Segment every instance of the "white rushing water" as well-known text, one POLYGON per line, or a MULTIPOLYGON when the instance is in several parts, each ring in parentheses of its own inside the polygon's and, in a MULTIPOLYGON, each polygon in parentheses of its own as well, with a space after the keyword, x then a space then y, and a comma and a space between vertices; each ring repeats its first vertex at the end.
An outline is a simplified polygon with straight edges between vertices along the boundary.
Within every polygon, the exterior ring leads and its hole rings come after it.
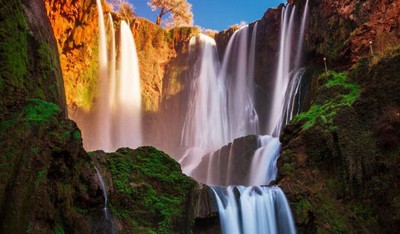
POLYGON ((110 150, 110 135, 109 133, 111 117, 109 114, 102 114, 105 113, 109 113, 108 96, 108 60, 107 48, 106 31, 103 12, 102 6, 100 0, 96 0, 97 4, 98 16, 98 24, 99 34, 98 49, 99 47, 98 56, 98 61, 99 65, 98 72, 98 94, 96 98, 96 102, 93 107, 91 115, 93 119, 91 124, 89 124, 90 128, 86 131, 90 132, 90 138, 87 142, 88 148, 93 149, 98 149, 102 148, 106 150, 110 150))
MULTIPOLYGON (((228 130, 227 132, 229 141, 233 141, 236 138, 252 134, 257 134, 259 129, 258 116, 254 107, 254 84, 253 80, 254 68, 254 57, 249 60, 249 48, 248 44, 249 38, 249 26, 244 26, 232 35, 229 41, 224 55, 221 69, 218 76, 225 81, 225 91, 227 95, 227 112, 228 130)), ((252 47, 250 51, 255 50, 252 47)), ((255 26, 253 30, 257 29, 255 26)))
POLYGON ((269 119, 267 133, 274 136, 278 136, 283 126, 287 124, 295 114, 299 112, 299 107, 295 101, 298 100, 301 93, 300 85, 304 74, 304 69, 300 68, 303 55, 303 49, 304 35, 308 14, 308 0, 307 1, 302 15, 300 27, 295 24, 296 10, 296 6, 290 4, 282 9, 281 20, 280 45, 279 50, 279 57, 276 77, 275 77, 271 111, 269 113, 269 119), (295 27, 298 27, 297 35, 295 35, 295 27), (292 44, 296 44, 296 48, 292 48, 292 44), (295 38, 297 43, 293 43, 295 38))
POLYGON ((267 135, 265 136, 259 136, 259 142, 260 147, 256 150, 252 159, 250 171, 249 182, 250 185, 267 185, 276 178, 278 170, 276 164, 279 156, 280 150, 280 143, 278 138, 272 137, 267 135))
POLYGON ((100 0, 97 0, 99 27, 99 48, 98 93, 93 104, 92 109, 88 112, 79 110, 70 117, 75 120, 82 131, 84 147, 87 151, 102 150, 108 152, 117 150, 118 148, 125 147, 135 148, 142 145, 141 106, 141 95, 139 69, 138 60, 135 43, 131 29, 123 20, 120 24, 120 40, 118 44, 119 54, 116 50, 117 46, 115 35, 114 23, 111 14, 108 15, 108 23, 106 28, 102 7, 100 0))
POLYGON ((131 30, 125 21, 121 21, 119 52, 120 56, 118 71, 119 74, 116 86, 115 97, 115 109, 119 111, 114 112, 115 118, 115 126, 113 130, 113 136, 115 140, 113 147, 113 151, 121 147, 125 147, 136 148, 142 144, 141 113, 141 103, 140 80, 138 60, 134 39, 131 30))
POLYGON ((107 205, 108 204, 108 200, 107 191, 103 178, 100 173, 97 167, 95 167, 97 177, 100 183, 102 191, 103 191, 104 201, 104 206, 103 210, 106 220, 109 220, 110 218, 110 216, 107 205))
MULTIPOLYGON (((220 187, 211 187, 216 196, 222 230, 223 233, 241 233, 245 234, 262 233, 296 233, 295 227, 290 208, 284 194, 280 188, 276 186, 270 187, 261 187, 256 185, 267 185, 271 182, 276 179, 278 170, 276 165, 280 150, 280 143, 278 137, 282 127, 285 125, 300 111, 301 83, 304 73, 304 69, 299 68, 301 63, 304 33, 308 8, 308 2, 307 0, 302 17, 297 43, 294 43, 296 8, 294 5, 289 5, 283 8, 282 12, 280 41, 277 74, 275 79, 272 103, 267 125, 268 127, 267 132, 269 135, 259 137, 260 146, 255 152, 252 158, 249 178, 249 184, 254 186, 247 187, 239 186, 230 186, 226 188, 220 187), (292 48, 293 44, 298 47, 292 48), (293 58, 296 58, 293 64, 293 58)), ((210 169, 213 160, 209 159, 209 173, 214 172, 219 169, 210 169)))
POLYGON ((230 186, 226 188, 216 187, 212 188, 216 196, 219 212, 221 222, 222 232, 232 234, 264 234, 262 233, 275 234, 282 233, 289 234, 296 233, 293 219, 290 208, 284 194, 280 188, 276 186, 271 187, 251 186, 253 187, 234 186, 230 186))
MULTIPOLYGON (((193 169, 197 167, 201 161, 204 155, 214 151, 239 137, 258 133, 258 117, 254 107, 254 87, 253 80, 254 72, 255 38, 257 26, 254 26, 252 35, 249 35, 249 27, 245 26, 233 34, 229 41, 220 68, 215 40, 205 35, 200 35, 191 39, 190 42, 192 57, 197 57, 192 68, 191 85, 191 93, 189 103, 189 109, 186 116, 182 136, 182 143, 187 149, 184 155, 180 161, 183 170, 186 174, 191 175, 193 169), (251 41, 250 50, 248 45, 251 41)), ((195 178, 201 181, 208 178, 195 178)))
POLYGON ((202 156, 208 152, 213 151, 217 149, 228 142, 226 132, 227 124, 225 100, 222 80, 218 79, 217 73, 218 71, 218 57, 215 40, 204 33, 190 39, 190 52, 193 60, 191 89, 188 111, 183 128, 182 139, 182 144, 189 148, 184 155, 185 164, 184 170, 189 173, 193 167, 197 165, 202 156))

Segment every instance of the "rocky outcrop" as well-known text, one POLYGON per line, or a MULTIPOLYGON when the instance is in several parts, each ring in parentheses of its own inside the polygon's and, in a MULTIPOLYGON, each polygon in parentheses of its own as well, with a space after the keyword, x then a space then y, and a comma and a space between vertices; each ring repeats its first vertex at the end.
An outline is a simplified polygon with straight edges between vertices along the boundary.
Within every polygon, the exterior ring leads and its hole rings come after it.
POLYGON ((80 131, 72 121, 63 119, 61 110, 54 104, 37 99, 33 99, 21 110, 15 113, 0 125, 0 163, 1 167, 0 194, 0 233, 21 233, 25 232, 40 233, 47 232, 64 233, 105 233, 112 230, 122 233, 133 233, 154 231, 164 233, 188 233, 192 228, 199 192, 197 182, 182 174, 179 164, 167 155, 151 147, 145 147, 134 150, 128 149, 121 149, 114 153, 97 152, 89 154, 84 151, 80 131), (105 179, 108 196, 108 207, 113 218, 111 221, 104 217, 104 199, 101 182, 96 172, 95 165, 105 179))
MULTIPOLYGON (((321 1, 310 1, 310 16, 306 39, 307 43, 307 51, 309 59, 318 61, 320 64, 323 57, 327 57, 329 66, 334 67, 340 67, 355 63, 360 58, 370 56, 370 41, 372 42, 373 52, 378 53, 384 52, 387 48, 395 46, 400 42, 399 18, 400 12, 400 2, 387 0, 383 1, 370 0, 366 1, 335 1, 323 0, 321 1)), ((304 1, 300 1, 299 5, 304 6, 304 1)))
POLYGON ((7 120, 1 122, 0 133, 0 163, 1 167, 0 196, 0 232, 5 233, 22 233, 26 232, 35 233, 49 232, 90 233, 91 227, 96 225, 100 208, 103 200, 101 191, 94 179, 94 169, 87 154, 83 149, 79 130, 73 122, 64 119, 61 109, 54 104, 37 99, 31 99, 24 108, 11 114, 7 120))
POLYGON ((58 51, 60 56, 62 72, 64 77, 67 104, 69 108, 75 106, 80 107, 86 110, 91 109, 91 104, 96 94, 97 85, 98 49, 98 28, 96 2, 89 0, 80 1, 66 0, 59 1, 57 0, 44 0, 48 17, 53 28, 55 37, 57 40, 58 51))
POLYGON ((397 169, 399 165, 399 133, 396 126, 400 123, 399 112, 400 99, 397 94, 400 86, 397 76, 400 71, 400 54, 397 49, 381 58, 361 59, 354 68, 344 74, 332 73, 320 76, 318 89, 312 105, 309 111, 298 116, 292 124, 286 127, 282 136, 283 152, 279 162, 281 174, 279 184, 286 191, 292 206, 300 232, 345 232, 349 230, 358 233, 392 232, 400 227, 398 202, 400 190, 394 181, 398 180, 400 175, 397 169))
MULTIPOLYGON (((197 180, 204 183, 209 183, 222 186, 228 186, 233 184, 238 185, 248 185, 251 172, 251 165, 255 152, 260 146, 259 138, 253 134, 248 136, 239 138, 235 140, 227 145, 222 147, 214 152, 204 155, 198 166, 191 172, 191 176, 197 180), (208 179, 208 176, 210 176, 215 175, 215 177, 208 179), (219 172, 214 174, 213 172, 219 172)), ((181 162, 186 165, 185 159, 181 162)))
POLYGON ((109 197, 109 208, 113 217, 114 230, 120 233, 147 233, 151 232, 162 233, 189 233, 192 227, 194 216, 193 210, 194 198, 197 194, 194 190, 199 186, 196 182, 182 173, 180 169, 180 165, 166 154, 151 147, 142 147, 135 150, 127 149, 120 149, 114 153, 94 152, 93 155, 101 173, 104 177, 109 197))
MULTIPOLYGON (((400 99, 394 94, 400 91, 396 75, 399 71, 399 52, 397 48, 400 42, 398 20, 399 2, 393 1, 310 1, 310 15, 306 37, 307 64, 314 66, 323 66, 322 58, 327 56, 328 68, 345 72, 324 74, 312 81, 312 98, 310 109, 296 118, 291 124, 285 128, 281 137, 283 150, 279 163, 281 175, 279 181, 280 185, 288 195, 300 232, 308 233, 321 232, 345 232, 349 230, 362 233, 388 232, 398 229, 400 224, 398 219, 399 207, 397 203, 400 190, 392 182, 398 180, 399 174, 394 170, 398 165, 398 146, 399 132, 395 129, 399 121, 397 113, 400 99), (371 53, 370 40, 372 43, 373 57, 371 53)), ((298 7, 303 7, 306 1, 296 1, 298 7)))
POLYGON ((0 39, 0 94, 2 98, 0 102, 0 120, 4 120, 11 110, 21 108, 28 99, 34 98, 38 98, 56 103, 62 108, 64 115, 66 115, 65 95, 63 85, 58 55, 55 49, 55 40, 47 18, 44 12, 43 2, 36 0, 28 1, 1 1, 2 7, 0 13, 0 39))

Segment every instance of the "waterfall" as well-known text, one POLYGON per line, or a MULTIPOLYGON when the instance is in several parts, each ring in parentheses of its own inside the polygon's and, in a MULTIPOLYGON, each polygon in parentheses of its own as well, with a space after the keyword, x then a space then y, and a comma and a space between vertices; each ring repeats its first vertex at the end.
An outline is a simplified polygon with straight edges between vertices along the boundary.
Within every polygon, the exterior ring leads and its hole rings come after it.
POLYGON ((189 174, 194 167, 200 162, 202 156, 208 152, 216 150, 220 146, 228 142, 226 134, 227 124, 224 89, 223 84, 217 75, 218 69, 218 57, 215 40, 207 35, 201 34, 190 39, 190 56, 193 64, 191 77, 191 94, 189 100, 189 105, 183 128, 182 137, 182 144, 188 148, 181 162, 184 172, 189 174))
POLYGON ((285 97, 285 101, 284 103, 282 116, 282 120, 279 127, 287 125, 293 117, 300 113, 301 107, 301 98, 302 92, 301 94, 302 89, 301 88, 302 80, 304 76, 305 69, 303 68, 299 68, 294 71, 293 74, 289 74, 292 78, 289 83, 285 97))
POLYGON ((309 10, 308 8, 309 0, 306 0, 305 6, 302 18, 300 29, 299 38, 297 46, 297 51, 295 63, 295 68, 298 68, 301 64, 301 59, 303 56, 303 52, 304 36, 306 24, 308 16, 308 12, 309 10))
MULTIPOLYGON (((109 28, 111 38, 109 48, 110 51, 108 71, 109 77, 110 86, 109 87, 110 92, 109 97, 109 104, 111 113, 113 113, 117 112, 116 107, 115 98, 116 100, 115 88, 116 90, 116 56, 117 58, 116 51, 116 43, 115 34, 114 23, 111 14, 108 14, 108 18, 109 28)), ((113 144, 112 141, 111 144, 113 144)))
POLYGON ((88 150, 100 149, 109 150, 110 148, 110 136, 109 131, 111 118, 108 104, 107 102, 109 93, 107 88, 108 84, 108 59, 107 48, 106 31, 105 27, 103 11, 101 1, 97 0, 98 20, 99 37, 98 46, 98 62, 99 66, 98 71, 98 94, 96 98, 96 102, 94 105, 90 114, 91 116, 91 123, 87 124, 88 128, 84 134, 88 136, 84 143, 88 150))
POLYGON ((138 59, 134 39, 131 30, 125 21, 121 21, 120 36, 120 49, 119 53, 120 55, 118 71, 119 73, 115 88, 116 88, 115 95, 115 106, 118 111, 115 112, 115 127, 113 130, 113 138, 116 140, 113 148, 115 150, 121 147, 125 147, 136 148, 142 144, 141 115, 141 102, 140 81, 138 59))
POLYGON ((95 167, 96 173, 97 176, 101 186, 102 192, 103 190, 104 202, 104 209, 103 207, 105 217, 108 221, 109 217, 109 214, 107 206, 108 201, 107 192, 103 178, 100 173, 97 167, 95 167))
POLYGON ((280 45, 279 50, 279 57, 277 71, 274 84, 272 107, 269 113, 269 119, 267 132, 271 135, 278 136, 283 126, 287 124, 295 114, 299 113, 299 107, 295 102, 301 96, 301 90, 300 86, 304 73, 304 69, 300 68, 303 49, 304 35, 308 12, 308 0, 307 0, 305 6, 300 25, 297 37, 294 37, 295 29, 294 23, 296 14, 296 6, 290 4, 282 9, 281 20, 280 45), (292 48, 292 44, 296 44, 296 49, 292 48), (293 41, 294 38, 298 38, 297 43, 293 41), (295 62, 293 63, 293 57, 295 62))
MULTIPOLYGON (((257 185, 266 185, 275 180, 278 172, 276 164, 280 151, 280 143, 278 137, 282 128, 300 111, 301 83, 305 70, 300 68, 302 53, 304 32, 308 10, 308 0, 307 0, 301 22, 298 41, 294 44, 296 7, 290 4, 282 9, 279 54, 277 70, 275 79, 271 109, 269 113, 267 135, 258 137, 260 147, 254 152, 251 162, 248 179, 248 184, 253 186, 247 187, 239 186, 219 187, 213 186, 212 189, 216 197, 222 230, 223 233, 296 233, 294 223, 288 203, 282 190, 278 186, 268 187, 261 187, 257 185)), ((215 171, 229 171, 230 158, 227 162, 220 162, 221 158, 217 153, 213 153, 208 159, 208 172, 220 180, 221 176, 215 176, 215 171), (228 169, 224 169, 220 164, 228 164, 228 169), (214 168, 215 163, 220 168, 214 168)), ((245 184, 241 181, 237 180, 240 184, 245 184)))
POLYGON ((119 53, 116 52, 117 45, 113 20, 111 14, 108 15, 108 28, 105 24, 101 1, 97 0, 99 27, 99 48, 98 93, 93 104, 92 109, 88 112, 78 110, 70 117, 75 120, 82 131, 84 147, 87 151, 102 150, 109 152, 114 151, 122 147, 136 148, 142 144, 141 115, 141 96, 139 70, 136 48, 133 36, 130 27, 123 21, 121 21, 120 30, 119 53), (107 44, 107 35, 111 36, 107 44))
POLYGON ((268 187, 254 186, 250 187, 236 186, 230 186, 227 188, 213 187, 212 190, 216 195, 222 230, 223 233, 236 234, 256 234, 267 233, 272 234, 285 233, 296 233, 293 218, 288 204, 284 194, 280 188, 276 186, 268 187))
MULTIPOLYGON (((182 138, 182 143, 187 149, 184 155, 180 161, 183 171, 187 174, 192 175, 193 170, 197 167, 205 155, 216 150, 220 147, 227 144, 237 138, 252 134, 258 134, 258 117, 254 107, 254 88, 253 79, 254 74, 255 38, 257 31, 257 25, 256 23, 250 37, 249 26, 244 26, 233 34, 228 43, 223 59, 222 66, 219 68, 218 55, 214 39, 202 34, 198 36, 194 37, 190 40, 190 51, 193 65, 191 79, 191 91, 189 99, 189 106, 183 129, 182 138)), ((204 181, 208 178, 195 178, 200 181, 204 181)))
MULTIPOLYGON (((225 83, 225 89, 227 94, 227 98, 228 138, 231 141, 236 138, 252 134, 257 134, 259 126, 257 114, 254 107, 254 85, 253 81, 254 67, 254 56, 250 61, 252 64, 249 63, 249 50, 248 45, 249 29, 248 24, 235 32, 231 37, 229 41, 224 55, 221 69, 218 75, 225 83)), ((253 27, 253 35, 256 35, 256 27, 253 27)), ((254 51, 254 48, 250 48, 250 51, 254 51)))
POLYGON ((283 109, 282 111, 286 91, 290 78, 289 74, 290 70, 292 52, 291 47, 292 43, 293 27, 294 18, 296 10, 296 6, 289 5, 282 9, 281 22, 280 44, 279 51, 279 58, 278 63, 277 74, 275 78, 275 83, 273 92, 272 105, 268 125, 268 133, 271 135, 279 135, 281 127, 282 115, 283 109))
POLYGON ((104 219, 101 223, 99 231, 95 229, 94 232, 99 233, 99 232, 104 233, 115 233, 115 231, 114 229, 111 215, 108 209, 108 200, 107 191, 103 178, 100 173, 100 172, 96 166, 95 165, 96 174, 98 179, 100 183, 101 188, 103 192, 104 200, 104 204, 103 213, 104 219))
POLYGON ((267 136, 259 136, 259 142, 260 147, 256 150, 252 159, 250 173, 249 181, 248 185, 259 185, 268 184, 275 179, 278 171, 276 166, 277 160, 279 156, 280 150, 280 144, 279 139, 271 136, 265 135, 267 136))

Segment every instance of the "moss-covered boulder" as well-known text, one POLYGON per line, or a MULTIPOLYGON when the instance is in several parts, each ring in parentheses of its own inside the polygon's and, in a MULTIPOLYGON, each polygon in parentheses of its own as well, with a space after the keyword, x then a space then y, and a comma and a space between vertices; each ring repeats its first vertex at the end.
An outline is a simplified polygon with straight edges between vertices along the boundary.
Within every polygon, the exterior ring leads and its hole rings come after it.
POLYGON ((125 233, 189 233, 192 227, 194 218, 193 202, 194 200, 194 190, 198 186, 196 182, 182 173, 179 164, 163 152, 159 151, 153 147, 141 147, 135 150, 123 148, 114 153, 106 153, 99 151, 93 153, 100 166, 100 170, 104 172, 109 193, 109 204, 111 212, 114 217, 115 228, 118 232, 125 233))
POLYGON ((105 233, 113 229, 122 233, 189 233, 194 222, 196 206, 199 190, 196 182, 181 173, 179 164, 167 155, 151 147, 143 147, 135 150, 121 149, 114 153, 95 152, 90 156, 84 151, 80 132, 74 122, 63 119, 62 112, 57 105, 38 99, 33 99, 28 101, 24 108, 11 114, 8 120, 0 122, 0 233, 41 233, 45 232, 68 233, 105 233), (103 214, 104 200, 101 180, 96 173, 96 166, 106 182, 109 196, 109 208, 113 217, 113 227, 103 214))

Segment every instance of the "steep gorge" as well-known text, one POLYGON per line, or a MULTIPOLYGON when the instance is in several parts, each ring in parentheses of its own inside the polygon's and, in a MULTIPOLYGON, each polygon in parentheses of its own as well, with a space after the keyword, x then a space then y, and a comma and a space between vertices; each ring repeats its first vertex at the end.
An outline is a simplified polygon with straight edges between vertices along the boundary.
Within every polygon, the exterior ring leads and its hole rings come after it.
MULTIPOLYGON (((398 172, 400 136, 399 129, 399 92, 400 56, 399 1, 326 1, 310 1, 310 17, 305 39, 305 50, 307 73, 311 89, 304 105, 308 111, 285 128, 281 136, 283 153, 279 162, 281 174, 276 182, 287 193, 300 232, 309 233, 321 232, 332 233, 352 231, 365 233, 390 232, 400 227, 400 189, 396 183, 400 176, 398 172), (323 57, 327 58, 328 68, 337 71, 323 74, 323 57), (370 57, 370 41, 375 55, 370 57)), ((186 210, 194 204, 196 183, 181 175, 179 166, 167 156, 152 148, 143 148, 136 151, 125 149, 106 155, 102 152, 96 152, 90 156, 83 150, 80 133, 75 124, 62 118, 66 112, 38 99, 54 102, 65 109, 60 69, 50 27, 39 2, 34 0, 26 2, 2 2, 1 21, 2 41, 0 45, 1 65, 0 89, 3 97, 1 105, 1 164, 4 168, 2 180, 1 227, 5 233, 28 230, 32 232, 63 230, 67 232, 79 231, 88 233, 101 223, 102 192, 93 165, 99 165, 108 186, 118 231, 164 231, 187 232, 194 217, 186 210), (136 207, 133 201, 147 199, 144 207, 151 213, 144 215, 123 209, 136 207), (158 163, 174 169, 161 175, 146 170, 157 171, 158 163), (20 50, 9 41, 16 39, 28 48, 20 50), (156 160, 149 166, 146 157, 156 160), (166 203, 175 205, 173 209, 165 208, 166 203), (166 216, 156 216, 157 212, 166 212, 166 216), (139 193, 132 193, 131 189, 138 189, 139 193), (170 187, 178 180, 177 187, 170 187), (183 215, 190 219, 182 221, 183 215)), ((181 130, 177 123, 184 122, 188 87, 186 77, 188 71, 187 62, 189 39, 200 31, 196 28, 180 28, 167 31, 144 19, 137 18, 131 23, 139 53, 146 140, 151 144, 177 154, 181 130), (155 122, 163 123, 160 128, 155 122)), ((97 77, 97 15, 94 1, 56 1, 44 0, 57 41, 68 106, 72 111, 76 108, 89 109, 95 97, 97 77)), ((270 77, 274 75, 282 5, 276 9, 269 9, 259 23, 255 75, 257 101, 261 102, 271 94, 264 91, 271 89, 270 77)), ((222 52, 234 30, 229 30, 216 35, 218 46, 222 52)), ((296 5, 301 9, 306 1, 296 1, 296 5)), ((113 12, 114 19, 122 17, 113 12)), ((268 110, 258 108, 262 114, 268 110)))

